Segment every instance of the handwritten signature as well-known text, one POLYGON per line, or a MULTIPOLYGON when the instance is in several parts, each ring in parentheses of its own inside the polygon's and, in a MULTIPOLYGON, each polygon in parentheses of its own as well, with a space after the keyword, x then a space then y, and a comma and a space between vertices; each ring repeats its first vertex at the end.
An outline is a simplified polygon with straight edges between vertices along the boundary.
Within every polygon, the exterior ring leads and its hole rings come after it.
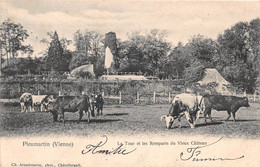
POLYGON ((222 137, 218 140, 217 141, 205 146, 200 146, 192 148, 187 148, 186 153, 181 152, 180 157, 182 161, 186 161, 190 160, 194 162, 199 161, 221 161, 232 160, 236 160, 244 158, 244 155, 240 156, 241 157, 229 158, 201 158, 198 156, 202 153, 201 149, 207 147, 211 146, 219 142, 224 138, 222 137), (185 153, 185 157, 184 155, 185 153))
POLYGON ((85 154, 90 153, 95 154, 112 155, 118 154, 122 155, 126 155, 131 153, 135 151, 138 148, 132 149, 134 150, 127 151, 127 149, 122 147, 125 145, 121 143, 118 147, 114 149, 115 148, 109 149, 99 149, 102 147, 107 143, 108 139, 108 138, 105 134, 104 138, 105 136, 105 141, 101 141, 97 144, 95 145, 91 144, 87 145, 85 149, 81 151, 83 152, 80 153, 85 154))

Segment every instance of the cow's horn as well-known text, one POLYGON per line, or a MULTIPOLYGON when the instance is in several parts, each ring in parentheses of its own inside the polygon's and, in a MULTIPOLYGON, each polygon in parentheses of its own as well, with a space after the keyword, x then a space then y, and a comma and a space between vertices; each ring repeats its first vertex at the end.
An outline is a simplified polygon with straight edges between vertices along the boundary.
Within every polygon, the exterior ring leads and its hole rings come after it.
POLYGON ((166 115, 162 115, 164 116, 161 116, 161 121, 166 118, 166 115))

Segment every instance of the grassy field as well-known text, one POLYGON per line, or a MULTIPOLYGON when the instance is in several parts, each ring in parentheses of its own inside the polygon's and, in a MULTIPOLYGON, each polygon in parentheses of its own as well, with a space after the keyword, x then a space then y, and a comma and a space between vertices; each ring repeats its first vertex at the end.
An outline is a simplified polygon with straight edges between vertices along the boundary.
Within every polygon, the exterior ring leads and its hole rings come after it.
POLYGON ((90 136, 104 134, 118 136, 125 135, 123 136, 147 135, 170 136, 179 134, 186 135, 197 135, 222 136, 230 138, 244 138, 255 139, 260 137, 260 104, 256 103, 251 103, 251 108, 240 108, 237 113, 237 122, 229 121, 224 121, 227 116, 227 111, 213 111, 212 115, 214 123, 205 124, 203 118, 200 118, 195 129, 191 129, 188 124, 186 119, 182 117, 182 128, 178 128, 178 123, 174 122, 172 129, 166 130, 164 122, 159 119, 163 114, 167 114, 170 105, 117 105, 105 106, 104 111, 104 115, 99 117, 91 118, 91 122, 88 124, 85 116, 83 116, 83 120, 77 125, 78 113, 65 113, 65 123, 56 122, 54 123, 51 114, 46 112, 24 113, 20 113, 20 106, 0 103, 0 136, 6 136, 10 137, 25 136, 27 137, 32 136, 59 135, 74 136, 90 136))

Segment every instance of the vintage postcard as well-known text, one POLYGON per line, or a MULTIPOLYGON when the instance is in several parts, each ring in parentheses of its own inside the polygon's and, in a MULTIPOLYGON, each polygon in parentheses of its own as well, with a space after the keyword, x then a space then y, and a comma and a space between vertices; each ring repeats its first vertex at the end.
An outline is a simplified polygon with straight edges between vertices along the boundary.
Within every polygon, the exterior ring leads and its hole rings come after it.
POLYGON ((167 166, 184 167, 202 167, 211 166, 222 167, 241 166, 260 167, 260 161, 260 11, 260 3, 256 1, 131 1, 46 0, 0 0, 0 167, 87 167, 118 166, 163 167, 167 166))

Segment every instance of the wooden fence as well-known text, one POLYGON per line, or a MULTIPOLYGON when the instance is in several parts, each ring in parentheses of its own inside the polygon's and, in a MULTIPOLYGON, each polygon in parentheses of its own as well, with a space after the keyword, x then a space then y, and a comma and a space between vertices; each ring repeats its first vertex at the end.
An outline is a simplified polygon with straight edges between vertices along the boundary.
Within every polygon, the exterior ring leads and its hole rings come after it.
MULTIPOLYGON (((177 93, 174 93, 168 92, 168 96, 166 93, 161 93, 153 92, 155 93, 148 95, 150 96, 145 95, 145 96, 140 95, 140 94, 138 91, 136 94, 136 98, 134 103, 137 104, 144 104, 142 103, 149 104, 162 104, 171 103, 172 99, 176 96, 177 93)), ((245 94, 247 95, 242 94, 238 94, 234 96, 243 97, 247 97, 249 102, 252 103, 260 103, 260 95, 252 94, 245 94)), ((116 104, 123 104, 122 98, 122 94, 120 91, 119 96, 106 96, 104 92, 102 92, 104 99, 113 99, 117 101, 118 103, 116 104)))
MULTIPOLYGON (((134 102, 131 104, 164 104, 171 103, 172 99, 175 97, 176 93, 170 93, 172 92, 164 93, 160 93, 154 92, 154 93, 147 96, 148 95, 141 95, 140 92, 137 92, 136 95, 134 102)), ((122 92, 119 92, 119 95, 115 95, 115 96, 105 94, 105 92, 102 92, 102 95, 107 103, 108 104, 129 104, 129 102, 128 101, 124 101, 122 100, 123 98, 122 92)), ((247 94, 246 96, 248 99, 250 103, 260 103, 260 95, 252 94, 247 94)), ((17 98, 13 99, 0 99, 0 102, 5 103, 12 103, 19 102, 19 99, 17 98)), ((242 97, 246 97, 242 94, 238 94, 234 96, 242 97)), ((59 95, 63 95, 60 91, 59 94, 59 95)), ((40 92, 38 92, 38 95, 40 95, 40 92)))

